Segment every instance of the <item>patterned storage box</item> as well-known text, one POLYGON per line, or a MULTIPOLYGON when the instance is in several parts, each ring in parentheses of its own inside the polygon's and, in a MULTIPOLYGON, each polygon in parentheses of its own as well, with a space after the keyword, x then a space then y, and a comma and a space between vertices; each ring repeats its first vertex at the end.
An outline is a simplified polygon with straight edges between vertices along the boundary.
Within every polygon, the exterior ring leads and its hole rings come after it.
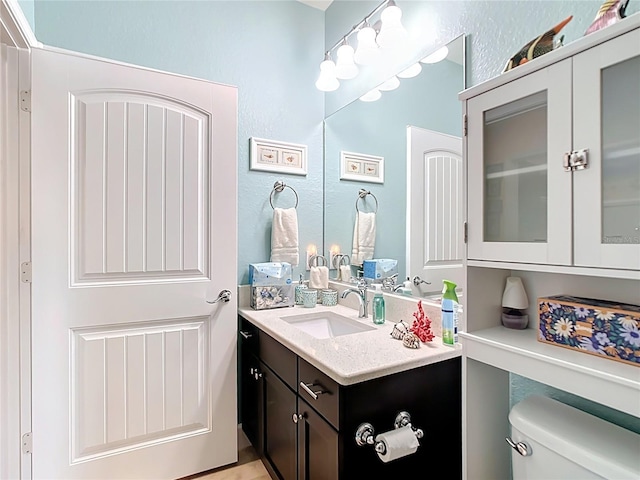
POLYGON ((250 305, 253 309, 258 310, 294 306, 294 286, 291 279, 291 264, 284 262, 269 262, 265 263, 249 264, 249 282, 251 290, 250 299, 250 305))
POLYGON ((636 305, 622 304, 605 300, 590 299, 565 295, 538 298, 539 310, 539 333, 538 340, 595 355, 640 366, 640 306, 636 305))
POLYGON ((250 306, 255 310, 259 310, 294 306, 294 285, 280 285, 278 286, 256 286, 250 287, 251 289, 250 306))

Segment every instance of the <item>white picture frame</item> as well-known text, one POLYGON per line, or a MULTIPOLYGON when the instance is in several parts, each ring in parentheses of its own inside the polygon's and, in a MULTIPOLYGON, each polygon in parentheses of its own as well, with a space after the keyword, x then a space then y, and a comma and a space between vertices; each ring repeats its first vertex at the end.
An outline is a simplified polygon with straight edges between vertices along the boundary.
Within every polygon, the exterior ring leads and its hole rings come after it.
POLYGON ((250 170, 262 171, 300 175, 307 175, 307 145, 283 142, 253 137, 250 137, 250 170))
POLYGON ((384 181, 384 157, 377 156, 353 152, 341 151, 341 156, 340 179, 382 184, 384 181))

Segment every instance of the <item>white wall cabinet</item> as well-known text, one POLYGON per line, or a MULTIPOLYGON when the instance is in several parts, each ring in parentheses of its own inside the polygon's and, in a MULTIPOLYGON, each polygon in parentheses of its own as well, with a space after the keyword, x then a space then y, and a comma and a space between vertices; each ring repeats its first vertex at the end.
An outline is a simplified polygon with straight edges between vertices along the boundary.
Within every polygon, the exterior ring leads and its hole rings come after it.
POLYGON ((621 35, 508 82, 467 100, 468 130, 469 259, 636 270, 640 269, 640 81, 640 30, 635 29, 621 35), (586 151, 587 168, 565 171, 567 153, 586 151))
POLYGON ((640 13, 590 35, 460 94, 468 124, 464 152, 466 164, 468 241, 465 265, 467 289, 460 335, 463 348, 463 476, 467 479, 509 479, 511 450, 504 440, 509 434, 510 374, 516 374, 640 418, 640 367, 539 342, 537 300, 541 296, 564 294, 640 304, 640 13), (529 297, 529 327, 524 330, 510 330, 501 325, 501 298, 507 276, 521 276, 529 297), (588 167, 565 172, 565 153, 587 149, 588 167))

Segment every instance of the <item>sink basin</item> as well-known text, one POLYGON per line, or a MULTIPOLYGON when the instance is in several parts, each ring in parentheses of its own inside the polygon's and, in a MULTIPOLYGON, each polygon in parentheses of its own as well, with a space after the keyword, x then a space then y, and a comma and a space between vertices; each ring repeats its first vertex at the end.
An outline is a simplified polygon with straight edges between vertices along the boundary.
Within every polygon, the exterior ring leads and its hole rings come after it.
POLYGON ((286 316, 280 317, 282 320, 319 339, 323 339, 330 338, 373 330, 373 327, 333 312, 315 312, 303 314, 286 316))

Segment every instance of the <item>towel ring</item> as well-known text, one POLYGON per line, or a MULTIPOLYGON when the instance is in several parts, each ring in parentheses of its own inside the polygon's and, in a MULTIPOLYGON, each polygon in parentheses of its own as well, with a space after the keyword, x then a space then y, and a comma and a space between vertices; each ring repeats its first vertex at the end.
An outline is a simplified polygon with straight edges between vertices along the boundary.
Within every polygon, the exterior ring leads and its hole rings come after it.
POLYGON ((341 266, 344 265, 349 265, 350 263, 350 259, 349 255, 345 254, 337 254, 334 256, 332 268, 337 269, 341 266))
POLYGON ((327 261, 325 257, 321 255, 314 254, 309 257, 309 265, 308 263, 309 268, 313 267, 314 266, 320 266, 318 265, 318 261, 320 258, 323 262, 323 266, 327 266, 327 261))
POLYGON ((289 188, 293 191, 296 200, 294 208, 297 208, 298 204, 298 195, 295 189, 291 186, 287 185, 282 181, 276 181, 272 190, 270 196, 269 200, 273 210, 274 208, 273 201, 273 197, 274 193, 278 193, 282 192, 285 188, 289 188))
POLYGON ((378 202, 376 196, 372 193, 371 192, 364 189, 360 189, 356 201, 355 205, 356 209, 357 212, 361 212, 360 211, 358 207, 358 201, 361 199, 365 199, 366 195, 371 195, 373 198, 375 202, 375 209, 373 213, 377 213, 378 207, 378 202))

